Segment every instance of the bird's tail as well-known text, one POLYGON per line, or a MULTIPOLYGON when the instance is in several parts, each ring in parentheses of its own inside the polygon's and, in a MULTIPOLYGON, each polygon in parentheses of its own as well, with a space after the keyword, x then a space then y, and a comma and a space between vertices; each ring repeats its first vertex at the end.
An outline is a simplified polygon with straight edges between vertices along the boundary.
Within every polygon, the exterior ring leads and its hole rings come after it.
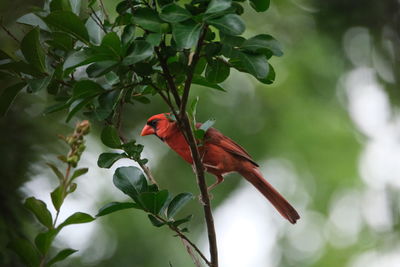
POLYGON ((241 175, 261 192, 271 203, 278 211, 283 217, 293 224, 295 224, 300 217, 298 213, 280 193, 269 183, 264 179, 258 169, 255 168, 250 171, 244 171, 240 172, 241 175))

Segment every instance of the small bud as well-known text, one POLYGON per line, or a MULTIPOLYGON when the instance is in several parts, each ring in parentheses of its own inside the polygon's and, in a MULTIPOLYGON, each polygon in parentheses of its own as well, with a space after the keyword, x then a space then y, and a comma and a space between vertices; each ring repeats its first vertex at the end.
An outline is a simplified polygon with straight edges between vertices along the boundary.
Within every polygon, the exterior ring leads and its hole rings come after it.
POLYGON ((89 133, 90 129, 90 124, 88 120, 85 120, 83 121, 78 124, 77 123, 76 130, 78 133, 82 133, 83 135, 87 135, 89 133))

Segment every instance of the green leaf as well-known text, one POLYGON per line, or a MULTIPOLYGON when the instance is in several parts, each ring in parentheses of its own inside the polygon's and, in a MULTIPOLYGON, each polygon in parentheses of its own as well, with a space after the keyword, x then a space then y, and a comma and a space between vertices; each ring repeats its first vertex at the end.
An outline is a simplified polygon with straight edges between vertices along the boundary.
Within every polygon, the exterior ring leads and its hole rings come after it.
POLYGON ((109 72, 116 66, 120 63, 116 61, 102 61, 100 62, 96 62, 90 65, 86 70, 86 72, 90 78, 96 78, 101 76, 109 72))
POLYGON ((69 0, 52 0, 50 3, 50 11, 52 12, 60 10, 68 11, 72 11, 71 5, 69 0))
POLYGON ((254 10, 256 10, 258 12, 262 12, 267 11, 270 5, 270 0, 250 0, 250 4, 254 10))
POLYGON ((53 221, 52 216, 50 212, 47 208, 47 205, 42 201, 33 197, 30 197, 25 200, 24 206, 32 212, 40 223, 41 223, 49 229, 53 227, 52 226, 53 221))
POLYGON ((91 80, 80 80, 74 84, 73 91, 72 99, 81 99, 100 94, 106 91, 97 83, 91 80))
POLYGON ((159 214, 165 207, 167 203, 167 201, 169 197, 169 193, 166 189, 158 192, 144 192, 140 194, 140 198, 142 203, 143 203, 144 208, 149 212, 153 214, 159 214))
POLYGON ((0 117, 4 116, 6 114, 10 107, 14 99, 19 92, 23 89, 26 84, 24 83, 18 83, 4 89, 1 94, 0 97, 0 117))
POLYGON ((127 143, 123 144, 123 149, 132 159, 136 160, 136 161, 140 159, 140 156, 142 152, 144 147, 140 144, 136 144, 136 141, 134 140, 127 143))
POLYGON ((88 104, 92 102, 92 101, 95 96, 89 96, 89 97, 82 99, 78 99, 73 102, 72 103, 70 106, 68 115, 66 119, 66 122, 69 122, 75 114, 88 104))
POLYGON ((189 112, 189 113, 194 120, 196 117, 197 110, 197 106, 199 101, 199 97, 197 96, 198 97, 194 98, 190 105, 189 112))
POLYGON ((97 163, 98 167, 103 168, 110 168, 114 163, 120 159, 125 158, 125 156, 124 154, 112 153, 102 153, 99 157, 97 163))
POLYGON ((35 267, 39 266, 40 260, 40 256, 39 254, 32 243, 25 239, 13 238, 8 245, 8 247, 16 253, 24 263, 26 266, 35 267))
POLYGON ((234 14, 228 14, 219 18, 212 19, 206 20, 209 24, 214 26, 222 32, 229 35, 238 35, 242 34, 245 30, 245 25, 242 19, 238 15, 234 14))
POLYGON ((134 40, 135 34, 135 29, 136 29, 135 25, 129 24, 124 28, 121 38, 122 42, 122 44, 127 46, 128 45, 134 40))
POLYGON ((132 208, 137 209, 141 209, 140 206, 135 203, 129 202, 122 203, 120 202, 112 202, 105 205, 99 210, 97 215, 95 216, 98 217, 103 216, 118 211, 126 209, 130 209, 132 208))
POLYGON ((215 119, 209 119, 211 120, 207 120, 205 123, 201 124, 201 125, 198 129, 194 131, 195 137, 198 139, 203 139, 208 129, 212 127, 212 126, 215 122, 215 119))
POLYGON ((173 226, 177 227, 182 224, 188 222, 192 219, 193 215, 189 215, 187 216, 182 219, 177 220, 172 223, 173 226))
POLYGON ((35 93, 39 91, 47 89, 48 85, 49 85, 52 78, 51 76, 46 76, 45 78, 33 79, 27 81, 29 88, 28 90, 32 93, 35 93))
POLYGON ((232 0, 211 0, 205 13, 205 14, 209 14, 216 13, 223 11, 227 9, 231 6, 232 0))
POLYGON ((270 35, 265 34, 261 34, 253 37, 245 41, 241 46, 241 48, 251 52, 259 53, 263 53, 264 54, 269 58, 272 54, 276 56, 282 56, 283 54, 281 47, 281 46, 277 40, 275 39, 270 35))
POLYGON ((39 40, 40 32, 40 31, 38 27, 34 27, 31 31, 27 33, 23 39, 22 39, 20 48, 22 53, 27 61, 29 63, 39 71, 42 72, 46 72, 45 57, 45 53, 40 43, 40 38, 39 40))
POLYGON ((196 23, 192 21, 189 21, 189 22, 173 24, 172 29, 172 34, 178 48, 190 48, 196 45, 200 35, 202 25, 196 23))
POLYGON ((63 70, 71 69, 91 63, 99 61, 114 60, 114 58, 112 55, 105 53, 97 53, 90 49, 86 49, 84 50, 78 51, 73 53, 69 55, 63 65, 63 70))
POLYGON ((275 77, 276 75, 274 69, 270 63, 269 66, 269 71, 267 77, 263 79, 259 79, 259 81, 265 84, 271 84, 275 81, 275 77))
POLYGON ((116 32, 110 32, 104 36, 101 43, 101 47, 107 48, 109 51, 115 55, 116 59, 118 60, 122 53, 121 42, 116 32))
POLYGON ((104 145, 111 148, 121 148, 121 141, 118 134, 117 130, 114 126, 110 125, 104 128, 101 134, 101 139, 104 145))
POLYGON ((193 199, 193 195, 190 193, 180 193, 172 199, 168 207, 167 212, 167 216, 168 218, 172 218, 179 212, 181 208, 185 205, 191 200, 193 199))
POLYGON ((70 179, 71 179, 71 181, 87 173, 88 172, 88 168, 78 168, 80 169, 76 169, 70 179))
POLYGON ((51 193, 51 197, 53 205, 58 212, 64 200, 63 191, 63 190, 62 186, 59 186, 51 193))
POLYGON ((38 27, 43 30, 48 31, 50 31, 46 24, 43 21, 40 17, 33 13, 29 13, 25 15, 24 15, 17 20, 16 22, 19 23, 29 25, 36 27, 38 27))
POLYGON ((54 32, 50 35, 52 35, 52 39, 45 42, 48 44, 52 47, 63 50, 67 52, 71 51, 73 48, 74 42, 73 38, 69 35, 65 33, 61 32, 54 32))
POLYGON ((154 216, 150 214, 148 214, 148 217, 150 221, 153 225, 153 226, 160 227, 166 224, 165 223, 165 222, 162 221, 154 216))
POLYGON ((69 249, 64 249, 58 252, 56 256, 55 256, 47 262, 46 266, 49 267, 53 265, 53 264, 57 262, 62 261, 74 253, 78 251, 77 250, 71 249, 67 248, 69 249))
POLYGON ((74 224, 78 224, 87 223, 92 221, 96 219, 91 216, 91 215, 84 213, 80 212, 76 212, 68 217, 68 218, 56 228, 59 229, 59 230, 68 225, 74 224))
POLYGON ((195 84, 207 87, 221 91, 226 92, 226 90, 217 84, 211 83, 208 81, 202 76, 198 75, 194 75, 192 82, 194 84, 195 84))
POLYGON ((40 233, 36 236, 35 240, 35 244, 38 249, 42 254, 46 254, 48 251, 55 237, 58 233, 59 231, 55 229, 51 229, 45 232, 41 233, 40 233))
POLYGON ((126 65, 130 65, 144 60, 147 59, 153 55, 153 45, 152 45, 146 41, 140 40, 139 40, 134 43, 134 48, 132 52, 125 58, 124 57, 123 64, 126 65))
POLYGON ((46 165, 47 165, 51 168, 54 173, 58 178, 61 182, 62 181, 64 180, 64 176, 60 170, 53 164, 49 163, 46 163, 46 165))
POLYGON ((189 11, 182 7, 174 3, 173 3, 163 7, 161 11, 160 18, 163 20, 171 23, 175 23, 184 21, 192 17, 191 13, 189 11))
POLYGON ((146 30, 148 30, 154 32, 161 32, 162 30, 162 22, 159 18, 156 12, 149 8, 138 8, 134 13, 134 22, 141 27, 146 30))
POLYGON ((57 29, 67 33, 86 44, 89 44, 89 35, 87 30, 82 20, 76 15, 70 11, 56 11, 49 14, 44 20, 49 26, 53 26, 57 29))
POLYGON ((230 71, 230 68, 222 59, 218 58, 217 59, 212 61, 208 63, 205 74, 205 77, 209 82, 214 83, 220 83, 227 79, 229 75, 230 71))
POLYGON ((239 58, 243 68, 245 69, 245 71, 251 74, 258 79, 262 79, 267 77, 269 69, 269 65, 267 60, 265 56, 263 55, 252 54, 246 53, 239 53, 239 58))
POLYGON ((139 197, 138 197, 140 193, 147 191, 147 182, 145 177, 143 173, 139 168, 132 166, 128 167, 121 167, 116 170, 113 177, 113 181, 114 185, 124 193, 128 195, 133 199, 139 204, 141 204, 139 197))

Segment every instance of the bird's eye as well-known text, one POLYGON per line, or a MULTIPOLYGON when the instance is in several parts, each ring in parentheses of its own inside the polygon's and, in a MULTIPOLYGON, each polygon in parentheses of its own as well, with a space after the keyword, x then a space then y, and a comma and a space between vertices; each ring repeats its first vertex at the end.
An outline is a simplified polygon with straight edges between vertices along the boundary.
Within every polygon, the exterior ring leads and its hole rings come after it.
POLYGON ((156 127, 157 123, 157 120, 152 120, 146 123, 148 124, 148 125, 152 127, 156 127))

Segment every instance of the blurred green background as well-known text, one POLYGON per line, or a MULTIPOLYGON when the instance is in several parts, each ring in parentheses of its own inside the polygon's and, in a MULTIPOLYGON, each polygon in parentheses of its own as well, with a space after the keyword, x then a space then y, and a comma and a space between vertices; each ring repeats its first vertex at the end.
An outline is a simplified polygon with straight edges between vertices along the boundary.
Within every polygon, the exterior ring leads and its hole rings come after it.
MULTIPOLYGON (((288 0, 273 1, 269 12, 258 13, 247 7, 244 16, 247 25, 246 37, 266 32, 271 34, 283 44, 285 56, 271 60, 277 74, 276 83, 267 87, 244 73, 234 72, 224 84, 227 94, 195 86, 190 95, 200 97, 198 120, 204 121, 211 117, 216 119, 215 127, 242 145, 260 164, 265 177, 282 192, 298 210, 302 218, 295 226, 290 225, 280 217, 258 192, 236 175, 231 175, 213 193, 213 199, 222 267, 273 266, 400 266, 400 232, 399 209, 400 193, 400 119, 398 109, 400 101, 399 77, 400 10, 398 1, 328 0, 288 0)), ((23 198, 33 195, 50 203, 49 193, 57 183, 45 166, 46 161, 56 162, 55 155, 66 148, 57 141, 56 133, 69 134, 75 122, 65 125, 63 113, 42 117, 41 112, 52 98, 45 96, 20 93, 7 117, 0 119, 0 151, 2 165, 0 169, 0 226, 1 266, 20 266, 14 254, 5 248, 8 241, 19 235, 30 235, 37 230, 34 220, 22 207, 23 198)), ((68 227, 57 240, 57 246, 79 249, 78 253, 59 266, 193 266, 181 242, 167 229, 153 227, 142 212, 128 210, 98 219, 93 223, 68 227)), ((161 187, 176 193, 187 191, 199 195, 191 168, 154 137, 139 137, 140 130, 149 116, 168 110, 160 100, 154 99, 153 104, 126 108, 123 125, 126 135, 145 145, 145 156, 150 159, 150 166, 161 187)), ((94 125, 81 166, 90 168, 90 172, 79 181, 77 190, 63 207, 61 219, 78 210, 94 214, 105 202, 125 200, 125 196, 112 186, 112 174, 116 167, 134 163, 122 160, 110 170, 99 169, 96 165, 98 155, 107 149, 99 142, 100 125, 94 125)), ((0 1, 0 13, 3 25, 21 39, 27 29, 13 22, 20 16, 43 2, 35 0, 0 1)), ((196 200, 183 213, 194 214, 190 236, 207 252, 201 208, 196 200)), ((15 51, 16 43, 1 29, 0 34, 0 49, 15 51)), ((113 10, 118 1, 107 0, 106 9, 113 10)), ((8 83, 2 80, 0 88, 8 83)), ((215 178, 208 176, 210 184, 215 178)))

